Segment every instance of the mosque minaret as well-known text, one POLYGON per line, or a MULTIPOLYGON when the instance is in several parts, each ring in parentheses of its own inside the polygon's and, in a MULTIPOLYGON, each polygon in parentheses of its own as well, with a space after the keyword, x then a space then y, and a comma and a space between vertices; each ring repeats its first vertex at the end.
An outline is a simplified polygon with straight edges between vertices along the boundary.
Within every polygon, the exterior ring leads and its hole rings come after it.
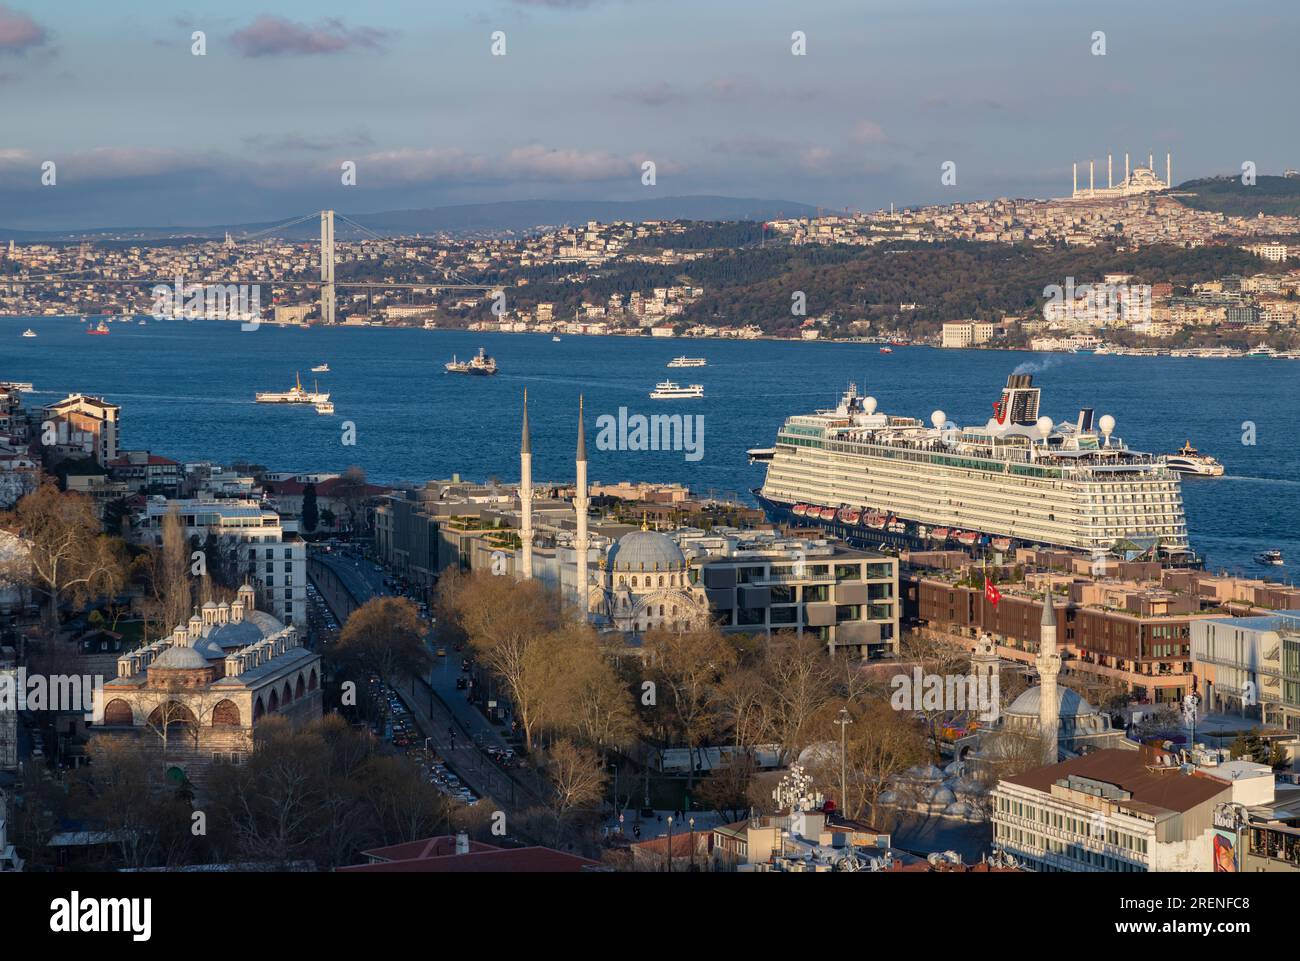
POLYGON ((521 528, 519 534, 521 543, 520 556, 520 573, 523 578, 530 580, 533 576, 533 556, 532 547, 534 536, 532 521, 532 502, 533 496, 532 473, 532 461, 527 402, 527 390, 524 394, 521 445, 520 451, 521 475, 519 492, 521 504, 521 528))
POLYGON ((576 459, 576 485, 574 503, 576 518, 576 537, 575 541, 578 597, 579 608, 585 616, 590 612, 590 580, 588 568, 588 556, 590 544, 588 529, 588 464, 585 440, 583 399, 580 395, 578 433, 576 459))
POLYGON ((1042 742, 1043 764, 1056 764, 1058 760, 1058 730, 1060 722, 1057 682, 1061 667, 1061 657, 1057 650, 1057 621, 1051 593, 1045 595, 1040 630, 1040 641, 1037 664, 1040 679, 1039 688, 1039 731, 1042 742))

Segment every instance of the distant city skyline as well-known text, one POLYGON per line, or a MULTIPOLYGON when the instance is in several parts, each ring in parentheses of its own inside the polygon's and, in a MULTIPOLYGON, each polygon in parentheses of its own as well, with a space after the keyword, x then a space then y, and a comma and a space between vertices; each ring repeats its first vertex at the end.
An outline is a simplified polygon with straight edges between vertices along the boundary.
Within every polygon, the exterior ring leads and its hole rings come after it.
POLYGON ((149 0, 123 10, 79 1, 53 9, 25 0, 0 1, 0 89, 7 106, 0 152, 0 227, 29 230, 267 222, 327 207, 358 213, 505 200, 634 200, 702 194, 784 200, 837 209, 864 209, 1009 196, 1069 196, 1072 164, 1131 153, 1135 164, 1173 152, 1173 181, 1237 171, 1249 159, 1265 175, 1300 165, 1296 131, 1283 121, 1280 98, 1295 85, 1292 46, 1300 11, 1282 0, 1265 0, 1238 17, 1204 1, 1136 7, 1106 0, 1084 9, 1045 9, 1027 0, 1002 0, 976 7, 953 0, 922 0, 904 5, 841 0, 815 3, 727 0, 705 5, 666 0, 445 0, 434 7, 409 0, 368 7, 336 3, 198 2, 180 10, 149 0), (356 186, 342 186, 340 167, 356 163, 356 186), (791 55, 792 32, 806 35, 806 55, 791 55), (205 32, 206 56, 190 53, 195 30, 205 32), (40 183, 45 162, 56 163, 56 186, 40 183), (493 31, 505 33, 505 56, 492 56, 493 31), (656 184, 642 185, 643 162, 656 164, 656 184), (941 184, 942 166, 955 163, 956 185, 941 184), (1094 32, 1104 30, 1106 54, 1094 56, 1094 32))

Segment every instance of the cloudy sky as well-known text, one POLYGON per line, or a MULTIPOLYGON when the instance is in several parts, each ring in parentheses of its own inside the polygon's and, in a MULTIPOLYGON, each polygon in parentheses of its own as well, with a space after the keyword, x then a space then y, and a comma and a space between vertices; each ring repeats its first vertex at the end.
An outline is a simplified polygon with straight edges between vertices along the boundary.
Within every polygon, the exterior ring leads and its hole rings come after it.
POLYGON ((1174 180, 1236 170, 1249 159, 1265 174, 1300 165, 1294 114, 1300 5, 1291 0, 1256 0, 1239 11, 1203 0, 1067 3, 1024 0, 381 0, 365 3, 226 0, 0 1, 0 226, 28 229, 280 220, 326 206, 353 213, 456 203, 538 198, 626 199, 704 193, 771 198, 853 208, 1002 196, 1056 196, 1069 189, 1071 161, 1097 157, 1103 180, 1105 153, 1174 153, 1174 180), (342 186, 340 164, 356 163, 357 186, 342 186), (491 55, 493 31, 505 32, 506 56, 491 55), (653 188, 640 182, 645 159, 658 167, 653 188), (44 162, 55 162, 56 186, 40 185, 44 162), (956 186, 939 183, 945 161, 956 164, 956 186), (793 32, 806 35, 806 56, 791 55, 793 32), (1094 31, 1105 31, 1106 56, 1092 55, 1094 31), (206 56, 191 54, 195 30, 206 35, 206 56))

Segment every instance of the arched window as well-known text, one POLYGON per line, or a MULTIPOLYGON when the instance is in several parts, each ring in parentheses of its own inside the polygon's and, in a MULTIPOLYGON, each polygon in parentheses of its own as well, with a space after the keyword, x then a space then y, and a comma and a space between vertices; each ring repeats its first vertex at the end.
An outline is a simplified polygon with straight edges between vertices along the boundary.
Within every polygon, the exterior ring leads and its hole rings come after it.
POLYGON ((620 575, 618 579, 618 585, 623 587, 626 583, 626 579, 624 575, 620 575))
POLYGON ((286 705, 292 702, 293 698, 293 694, 288 682, 286 681, 283 688, 281 699, 282 704, 286 705))
POLYGON ((317 673, 314 667, 309 674, 308 683, 308 690, 312 691, 316 690, 318 683, 317 673))
POLYGON ((233 701, 226 699, 218 703, 213 709, 211 723, 213 727, 240 727, 240 716, 238 707, 233 701))
POLYGON ((661 588, 665 586, 664 578, 661 574, 658 579, 658 586, 661 588))
POLYGON ((155 709, 150 715, 148 723, 156 729, 160 729, 165 725, 168 738, 184 733, 186 729, 193 728, 196 724, 194 716, 188 708, 176 700, 170 700, 155 709))
POLYGON ((103 725, 112 725, 129 726, 134 724, 133 711, 128 703, 120 699, 115 699, 106 705, 103 716, 103 725))
POLYGON ((302 675, 299 675, 295 689, 295 699, 303 697, 306 691, 306 687, 304 679, 302 675))
POLYGON ((660 617, 663 617, 665 612, 664 604, 660 604, 658 613, 660 617))

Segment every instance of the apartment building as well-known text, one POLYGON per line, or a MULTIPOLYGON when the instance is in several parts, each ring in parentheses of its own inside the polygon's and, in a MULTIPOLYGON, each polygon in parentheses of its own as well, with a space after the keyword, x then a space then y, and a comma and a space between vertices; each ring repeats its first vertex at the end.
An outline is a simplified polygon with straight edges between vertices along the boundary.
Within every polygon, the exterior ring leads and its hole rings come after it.
POLYGON ((43 408, 39 435, 43 447, 54 450, 61 457, 84 456, 92 458, 102 468, 119 457, 120 407, 101 398, 78 394, 73 394, 61 401, 43 408))
MULTIPOLYGON (((279 514, 252 500, 226 500, 171 499, 152 495, 136 518, 134 536, 138 543, 161 546, 163 520, 173 508, 177 510, 186 535, 201 550, 210 534, 221 545, 232 548, 237 573, 251 577, 258 586, 258 607, 270 610, 285 624, 306 625, 306 546, 299 536, 296 522, 283 520, 279 514)), ((205 564, 214 565, 217 559, 205 558, 205 564)))
POLYGON ((966 348, 987 342, 992 339, 994 331, 994 324, 990 322, 961 321, 943 323, 941 346, 945 348, 966 348))
POLYGON ((1211 618, 1193 623, 1191 631, 1193 673, 1206 710, 1235 712, 1287 730, 1300 732, 1300 612, 1277 611, 1266 615, 1211 618))
POLYGON ((833 540, 786 537, 774 532, 735 531, 705 532, 686 529, 672 535, 688 557, 691 582, 703 586, 713 621, 728 633, 770 633, 784 631, 816 636, 830 651, 868 660, 897 654, 899 640, 898 558, 882 554, 853 549, 833 540))

